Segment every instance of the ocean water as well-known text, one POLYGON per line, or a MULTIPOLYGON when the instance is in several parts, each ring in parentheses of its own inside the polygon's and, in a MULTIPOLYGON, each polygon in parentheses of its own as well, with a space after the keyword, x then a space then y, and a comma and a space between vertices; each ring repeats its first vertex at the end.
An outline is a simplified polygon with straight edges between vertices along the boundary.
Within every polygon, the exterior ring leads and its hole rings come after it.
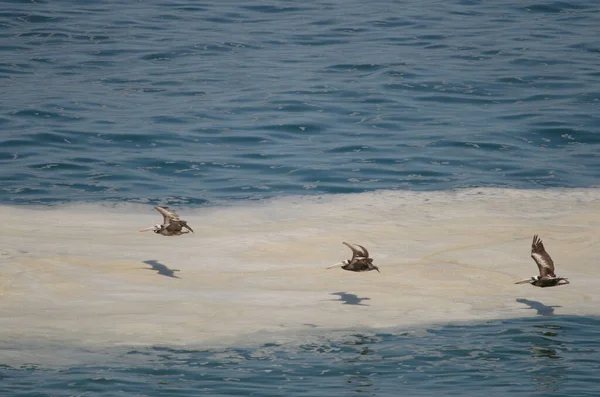
POLYGON ((292 348, 274 343, 266 344, 252 349, 234 348, 208 349, 177 349, 162 347, 123 350, 116 353, 113 362, 72 367, 59 370, 48 370, 31 365, 18 369, 2 368, 2 382, 9 395, 127 395, 184 396, 201 394, 231 396, 275 396, 288 395, 311 396, 360 394, 369 396, 390 395, 428 396, 440 393, 447 396, 480 395, 501 396, 512 395, 595 396, 600 386, 600 380, 591 374, 600 370, 598 331, 600 323, 597 317, 583 318, 556 316, 465 325, 460 324, 409 332, 349 332, 344 336, 320 337, 292 348))
POLYGON ((15 396, 327 395, 420 396, 433 395, 600 396, 600 296, 598 267, 600 232, 600 6, 594 1, 325 1, 165 1, 111 2, 10 0, 0 4, 0 220, 0 394, 15 396), (557 275, 571 278, 567 287, 540 289, 512 283, 538 271, 528 255, 532 234, 539 234, 557 264, 557 275), (197 232, 176 239, 136 232, 159 221, 154 204, 174 206, 197 232), (357 274, 324 268, 349 254, 341 240, 367 245, 382 273, 357 274))
POLYGON ((0 201, 7 203, 43 203, 79 200, 119 200, 162 202, 191 205, 297 194, 351 193, 383 189, 445 189, 479 186, 524 188, 598 186, 599 163, 600 50, 596 38, 600 24, 600 10, 595 1, 560 2, 482 1, 407 2, 317 1, 301 5, 294 1, 225 2, 149 1, 145 2, 5 1, 0 16, 1 46, 0 80, 4 94, 0 109, 1 138, 0 201))

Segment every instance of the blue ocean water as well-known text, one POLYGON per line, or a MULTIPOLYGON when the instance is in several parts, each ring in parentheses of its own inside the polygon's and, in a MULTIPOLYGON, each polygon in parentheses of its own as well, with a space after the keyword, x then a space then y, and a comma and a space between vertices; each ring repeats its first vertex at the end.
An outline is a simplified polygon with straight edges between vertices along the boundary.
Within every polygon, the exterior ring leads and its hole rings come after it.
POLYGON ((496 186, 520 188, 597 186, 600 173, 599 127, 600 83, 600 8, 596 1, 512 1, 376 2, 321 0, 301 4, 291 1, 228 1, 62 2, 56 1, 4 1, 0 13, 0 85, 4 93, 0 104, 0 203, 44 203, 76 201, 122 200, 193 205, 286 195, 349 193, 380 189, 446 189, 475 186, 496 186))
MULTIPOLYGON (((86 201, 133 201, 198 206, 287 195, 351 193, 382 189, 443 190, 476 186, 497 186, 521 189, 600 186, 600 5, 595 1, 348 1, 169 1, 117 2, 5 0, 0 10, 0 204, 29 204, 86 201)), ((298 395, 315 396, 363 393, 381 396, 412 395, 513 396, 598 396, 600 321, 594 317, 553 316, 551 308, 536 305, 538 318, 443 326, 421 335, 408 332, 349 331, 345 336, 298 346, 270 344, 255 348, 183 349, 164 347, 125 350, 109 362, 55 369, 33 363, 22 367, 0 366, 0 390, 14 396, 127 395, 298 395)))
POLYGON ((543 315, 529 319, 497 321, 478 324, 454 324, 419 332, 351 332, 339 337, 322 337, 294 347, 272 343, 253 348, 195 349, 178 349, 163 347, 124 350, 110 363, 103 362, 104 355, 99 354, 97 365, 74 366, 58 369, 46 369, 33 365, 26 365, 20 368, 0 367, 0 383, 10 396, 77 396, 90 395, 113 396, 129 395, 144 396, 188 396, 192 395, 231 396, 344 396, 359 393, 370 396, 429 396, 433 395, 456 396, 559 396, 597 396, 600 389, 600 380, 597 375, 600 370, 600 319, 571 316, 553 316, 543 315))

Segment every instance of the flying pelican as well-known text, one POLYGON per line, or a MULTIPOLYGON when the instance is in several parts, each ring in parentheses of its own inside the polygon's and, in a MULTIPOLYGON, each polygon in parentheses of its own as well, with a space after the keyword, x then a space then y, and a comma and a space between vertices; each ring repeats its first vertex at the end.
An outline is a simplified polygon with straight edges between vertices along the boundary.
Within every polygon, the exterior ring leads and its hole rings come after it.
POLYGON ((340 262, 330 266, 325 269, 329 269, 337 266, 341 266, 345 270, 357 272, 362 272, 367 271, 376 270, 380 272, 377 266, 373 265, 373 259, 369 257, 369 254, 366 248, 360 245, 356 244, 352 244, 347 242, 342 243, 347 246, 351 249, 353 254, 351 259, 340 262))
POLYGON ((188 226, 186 221, 180 220, 178 216, 175 211, 171 210, 167 207, 156 206, 155 209, 160 212, 163 216, 163 224, 157 224, 151 227, 140 230, 140 232, 150 231, 151 230, 158 234, 165 236, 180 236, 178 235, 189 233, 189 231, 194 232, 192 228, 188 226), (183 228, 187 229, 189 230, 183 230, 183 228))
POLYGON ((515 284, 522 284, 529 283, 534 286, 541 287, 550 287, 564 285, 570 283, 568 279, 556 276, 554 272, 555 267, 553 261, 550 256, 545 250, 544 246, 541 239, 539 239, 538 235, 534 235, 531 250, 531 256, 536 263, 538 267, 540 275, 536 277, 533 277, 516 282, 515 284))

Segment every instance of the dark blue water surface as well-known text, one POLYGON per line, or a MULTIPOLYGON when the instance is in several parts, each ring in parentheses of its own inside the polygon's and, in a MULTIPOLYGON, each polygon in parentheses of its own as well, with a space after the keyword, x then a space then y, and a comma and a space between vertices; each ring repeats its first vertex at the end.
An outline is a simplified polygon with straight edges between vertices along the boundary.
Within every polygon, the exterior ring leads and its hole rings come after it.
POLYGON ((536 318, 498 321, 467 325, 449 325, 417 332, 382 333, 372 332, 349 332, 336 338, 320 337, 304 344, 292 346, 268 343, 256 348, 192 349, 151 348, 126 350, 106 364, 106 355, 98 354, 99 365, 72 366, 58 370, 45 368, 32 364, 17 368, 6 366, 0 367, 0 385, 10 396, 197 396, 343 396, 361 394, 371 396, 597 396, 600 392, 600 319, 571 316, 541 316, 536 318))
POLYGON ((289 1, 43 1, 3 1, 0 13, 0 203, 27 203, 86 200, 168 201, 193 205, 227 200, 303 194, 348 193, 379 189, 444 189, 474 186, 501 186, 518 188, 599 186, 600 166, 600 4, 596 1, 354 1, 320 0, 307 2, 289 1))

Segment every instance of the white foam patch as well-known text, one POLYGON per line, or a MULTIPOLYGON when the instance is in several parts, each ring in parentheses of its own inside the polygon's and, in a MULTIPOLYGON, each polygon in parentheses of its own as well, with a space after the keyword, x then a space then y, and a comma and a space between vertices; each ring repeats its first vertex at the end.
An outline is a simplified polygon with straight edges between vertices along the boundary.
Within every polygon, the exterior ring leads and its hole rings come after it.
POLYGON ((223 341, 248 340, 285 330, 288 336, 311 328, 412 327, 424 324, 536 315, 528 301, 540 307, 552 307, 555 314, 599 315, 600 189, 546 190, 475 189, 452 192, 385 192, 317 197, 294 197, 229 207, 193 209, 176 208, 197 233, 174 238, 137 230, 161 222, 161 216, 148 205, 75 205, 47 208, 0 206, 1 235, 0 260, 0 338, 5 356, 9 346, 20 346, 14 353, 27 358, 26 346, 68 344, 86 347, 153 345, 210 345, 223 341), (557 266, 557 275, 571 278, 571 285, 543 289, 513 283, 538 272, 528 253, 533 234, 539 234, 557 266), (324 267, 349 257, 350 252, 341 241, 357 242, 367 247, 382 272, 356 273, 324 267))

